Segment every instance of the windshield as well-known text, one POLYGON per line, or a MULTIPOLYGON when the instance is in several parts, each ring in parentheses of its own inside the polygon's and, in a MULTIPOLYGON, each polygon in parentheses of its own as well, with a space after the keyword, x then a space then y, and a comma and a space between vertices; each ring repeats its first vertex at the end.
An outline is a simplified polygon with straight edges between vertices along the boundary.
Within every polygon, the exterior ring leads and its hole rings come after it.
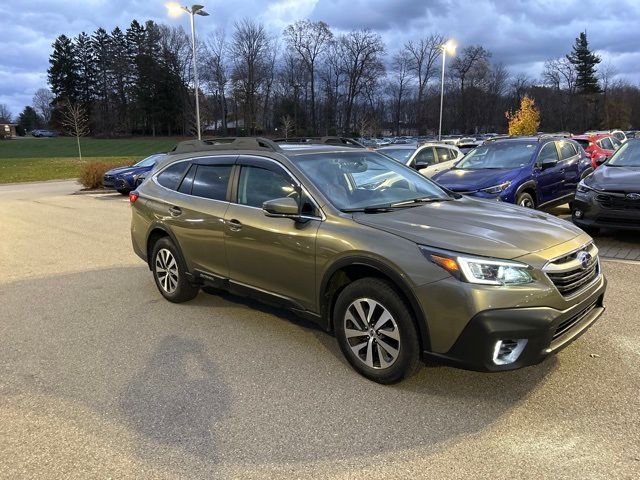
POLYGON ((380 153, 387 155, 400 162, 404 164, 407 162, 416 149, 404 148, 385 148, 380 150, 380 153))
POLYGON ((339 210, 355 210, 385 206, 396 206, 393 204, 418 200, 422 201, 449 200, 453 198, 438 185, 411 169, 379 153, 359 150, 354 152, 343 152, 317 153, 298 156, 295 163, 314 184, 339 210))
POLYGON ((632 140, 634 141, 628 141, 622 145, 605 165, 615 167, 640 167, 640 141, 632 140))
POLYGON ((156 154, 149 156, 135 164, 135 166, 145 167, 149 166, 153 166, 161 159, 165 157, 165 154, 156 154))
POLYGON ((513 169, 522 167, 531 163, 532 157, 535 151, 537 144, 533 143, 525 143, 519 142, 506 141, 491 143, 480 146, 470 152, 456 165, 456 169, 474 170, 485 169, 513 169))

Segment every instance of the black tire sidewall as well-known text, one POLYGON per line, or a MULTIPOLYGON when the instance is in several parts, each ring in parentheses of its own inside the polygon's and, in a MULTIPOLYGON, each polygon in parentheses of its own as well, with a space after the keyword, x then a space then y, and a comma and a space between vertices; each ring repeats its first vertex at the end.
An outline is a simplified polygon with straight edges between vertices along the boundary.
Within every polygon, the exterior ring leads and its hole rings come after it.
POLYGON ((163 237, 156 242, 153 248, 151 262, 151 266, 155 283, 159 291, 165 299, 175 303, 181 303, 193 299, 198 293, 200 289, 190 284, 186 274, 186 268, 179 251, 171 239, 167 237, 163 237), (166 292, 159 283, 158 276, 156 270, 156 257, 160 249, 165 249, 169 250, 176 260, 178 267, 178 273, 179 275, 177 289, 171 293, 166 292))
POLYGON ((354 369, 364 376, 376 382, 384 384, 395 383, 415 373, 420 363, 420 351, 417 331, 410 310, 389 282, 375 278, 364 278, 353 282, 342 290, 337 299, 333 313, 333 325, 339 345, 344 355, 354 369), (390 312, 397 324, 400 335, 400 350, 399 357, 393 365, 385 369, 373 369, 362 363, 351 350, 344 331, 344 317, 347 308, 355 299, 364 297, 372 299, 380 303, 390 312))
MULTIPOLYGON (((536 205, 532 195, 526 192, 522 192, 517 195, 516 199, 516 203, 518 206, 522 206, 521 203, 522 199, 525 197, 529 198, 531 202, 532 206, 531 208, 534 209, 536 208, 536 205)), ((523 206, 523 208, 529 208, 524 206, 523 206)))

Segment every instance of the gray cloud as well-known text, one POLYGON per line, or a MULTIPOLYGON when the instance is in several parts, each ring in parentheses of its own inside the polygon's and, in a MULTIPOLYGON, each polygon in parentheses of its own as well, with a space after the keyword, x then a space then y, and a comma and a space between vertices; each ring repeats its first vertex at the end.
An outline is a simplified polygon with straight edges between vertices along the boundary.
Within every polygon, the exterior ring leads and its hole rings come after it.
MULTIPOLYGON (((230 32, 234 22, 244 17, 252 17, 262 21, 277 35, 288 22, 304 17, 324 21, 337 30, 367 28, 380 32, 391 54, 409 40, 437 32, 456 39, 461 48, 479 43, 492 52, 494 62, 503 62, 514 74, 523 72, 539 78, 544 60, 566 54, 580 31, 587 29, 591 46, 606 60, 612 63, 622 78, 637 83, 640 79, 640 33, 637 26, 640 22, 640 2, 633 0, 250 0, 231 2, 203 0, 212 16, 198 20, 198 33, 203 36, 221 27, 230 32)), ((101 26, 110 31, 117 25, 125 29, 134 18, 140 21, 150 20, 188 27, 187 18, 172 19, 167 17, 163 0, 22 0, 21 2, 0 2, 0 103, 6 103, 15 114, 30 103, 33 92, 46 84, 46 72, 52 42, 59 34, 74 36, 83 31, 90 33, 101 26)))

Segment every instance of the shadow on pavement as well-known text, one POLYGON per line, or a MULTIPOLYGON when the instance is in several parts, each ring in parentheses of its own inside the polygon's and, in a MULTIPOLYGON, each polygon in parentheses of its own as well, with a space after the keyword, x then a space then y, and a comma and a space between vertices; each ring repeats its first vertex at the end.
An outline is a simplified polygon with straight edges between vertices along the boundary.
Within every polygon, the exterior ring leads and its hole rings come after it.
MULTIPOLYGON (((1 380, 12 388, 0 392, 6 395, 38 394, 40 398, 60 398, 87 406, 114 423, 127 425, 136 435, 135 453, 146 461, 170 466, 184 473, 200 461, 210 465, 282 463, 336 460, 399 451, 420 446, 436 449, 457 436, 481 432, 523 401, 555 366, 555 358, 538 366, 514 372, 483 374, 442 367, 427 367, 400 385, 382 386, 362 378, 347 365, 333 337, 289 313, 228 294, 217 296, 202 294, 189 303, 177 305, 162 300, 147 269, 143 266, 90 271, 0 285, 3 367, 1 380)), ((98 431, 97 439, 107 444, 118 439, 101 439, 98 431)))

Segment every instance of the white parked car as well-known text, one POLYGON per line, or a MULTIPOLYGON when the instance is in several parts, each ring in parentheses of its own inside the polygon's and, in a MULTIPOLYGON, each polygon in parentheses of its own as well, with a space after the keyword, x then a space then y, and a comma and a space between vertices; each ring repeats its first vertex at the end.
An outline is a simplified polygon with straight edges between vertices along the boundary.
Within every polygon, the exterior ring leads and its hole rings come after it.
POLYGON ((430 177, 441 171, 451 168, 455 163, 461 159, 465 155, 456 147, 449 144, 430 142, 419 146, 413 145, 392 145, 376 150, 408 166, 417 170, 425 176, 430 177))

